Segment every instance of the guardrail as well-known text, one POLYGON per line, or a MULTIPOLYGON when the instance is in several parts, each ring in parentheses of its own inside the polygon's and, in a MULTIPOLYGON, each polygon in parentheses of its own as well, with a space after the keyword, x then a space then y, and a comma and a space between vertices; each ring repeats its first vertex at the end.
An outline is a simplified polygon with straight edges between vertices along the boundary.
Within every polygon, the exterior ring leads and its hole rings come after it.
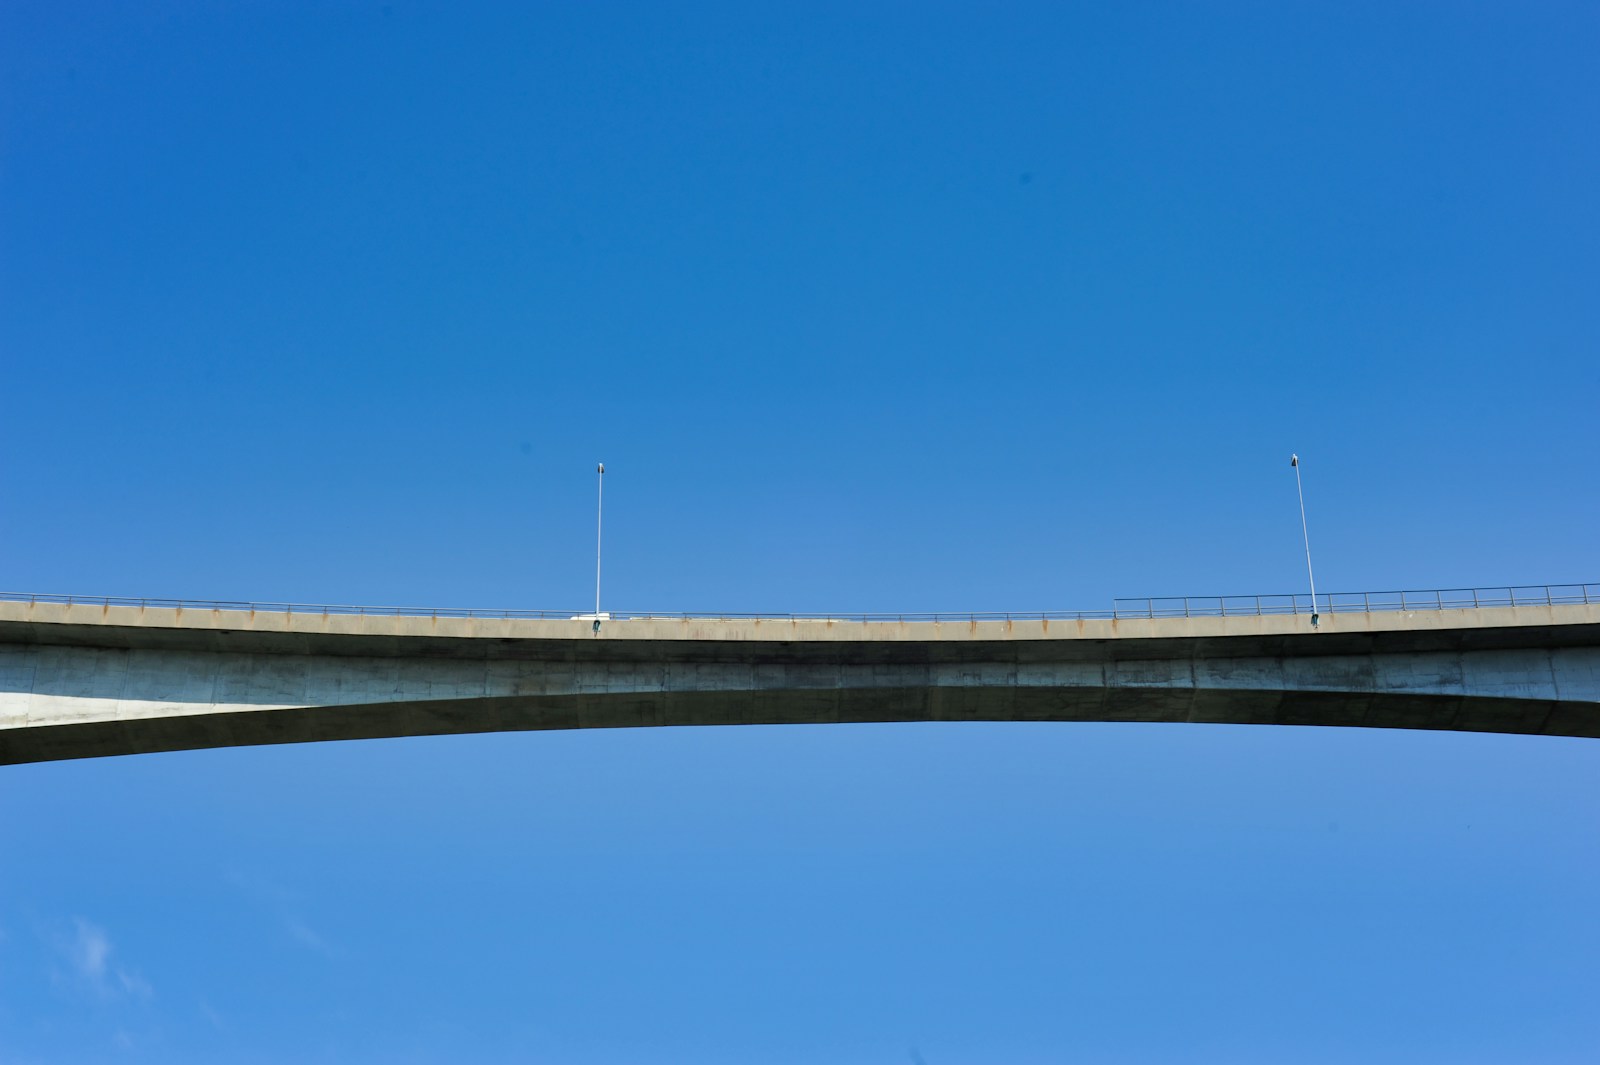
POLYGON ((1328 614, 1485 608, 1490 607, 1600 604, 1600 584, 1573 584, 1565 585, 1519 586, 1319 594, 1314 604, 1309 595, 1178 597, 1115 600, 1114 616, 1121 618, 1153 618, 1211 616, 1247 616, 1324 613, 1328 614))
MULTIPOLYGON (((615 612, 599 615, 603 620, 677 619, 878 622, 933 622, 1045 620, 1097 620, 1146 618, 1334 614, 1580 604, 1600 604, 1600 583, 1320 594, 1314 604, 1308 594, 1242 596, 1115 598, 1112 610, 906 613, 828 613, 615 612)), ((312 615, 340 615, 595 621, 595 615, 584 611, 460 608, 393 607, 95 596, 0 592, 0 601, 90 606, 312 615)))

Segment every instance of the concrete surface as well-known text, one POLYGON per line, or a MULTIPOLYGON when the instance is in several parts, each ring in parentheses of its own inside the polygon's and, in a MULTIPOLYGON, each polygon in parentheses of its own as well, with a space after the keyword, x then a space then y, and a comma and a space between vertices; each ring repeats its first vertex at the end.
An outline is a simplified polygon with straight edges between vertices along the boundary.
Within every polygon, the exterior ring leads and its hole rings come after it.
POLYGON ((651 619, 607 621, 596 634, 589 620, 538 620, 191 610, 0 602, 0 764, 237 745, 410 735, 617 726, 946 720, 1167 721, 1420 728, 1600 737, 1600 604, 1326 615, 1314 631, 1304 615, 1105 620, 896 623, 796 620, 651 619))

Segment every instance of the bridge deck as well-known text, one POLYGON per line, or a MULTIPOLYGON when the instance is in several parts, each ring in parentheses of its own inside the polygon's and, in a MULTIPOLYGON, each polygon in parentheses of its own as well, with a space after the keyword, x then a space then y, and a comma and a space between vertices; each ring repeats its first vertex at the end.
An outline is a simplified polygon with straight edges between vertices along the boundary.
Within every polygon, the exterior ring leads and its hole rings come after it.
POLYGON ((0 763, 261 743, 530 729, 658 725, 960 720, 1163 721, 1346 725, 1600 736, 1600 603, 1323 615, 1314 629, 1306 615, 932 622, 875 622, 798 619, 651 618, 605 621, 597 633, 588 619, 444 617, 180 609, 83 604, 0 602, 0 763))

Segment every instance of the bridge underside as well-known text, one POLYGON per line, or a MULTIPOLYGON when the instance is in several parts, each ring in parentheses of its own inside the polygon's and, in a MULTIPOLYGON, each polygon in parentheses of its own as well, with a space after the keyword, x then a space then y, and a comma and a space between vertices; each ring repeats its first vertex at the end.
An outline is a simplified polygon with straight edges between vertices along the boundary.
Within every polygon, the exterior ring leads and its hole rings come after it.
POLYGON ((239 746, 390 737, 587 728, 949 721, 1168 722, 1376 727, 1600 737, 1600 712, 1553 700, 1474 697, 1451 695, 1237 690, 1043 690, 890 688, 861 690, 732 692, 726 691, 490 697, 189 714, 32 726, 0 734, 0 764, 239 746))
POLYGON ((127 611, 0 604, 0 764, 243 745, 504 731, 655 726, 940 721, 1109 721, 1355 726, 1600 737, 1600 606, 1461 610, 1429 615, 1330 617, 1314 631, 1303 617, 1147 621, 957 625, 639 620, 609 623, 597 634, 587 622, 485 622, 480 619, 366 618, 127 611))

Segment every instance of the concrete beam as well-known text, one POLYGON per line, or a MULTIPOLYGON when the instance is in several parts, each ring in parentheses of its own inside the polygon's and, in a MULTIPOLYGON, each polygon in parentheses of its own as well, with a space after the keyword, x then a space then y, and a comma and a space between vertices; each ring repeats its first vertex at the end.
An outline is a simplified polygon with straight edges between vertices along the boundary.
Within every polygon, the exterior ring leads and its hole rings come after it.
POLYGON ((587 621, 254 613, 0 602, 0 763, 251 744, 410 735, 616 726, 947 720, 1167 721, 1342 725, 1600 736, 1600 605, 1326 615, 1314 631, 1305 616, 937 623, 684 619, 605 622, 597 635, 587 621))

